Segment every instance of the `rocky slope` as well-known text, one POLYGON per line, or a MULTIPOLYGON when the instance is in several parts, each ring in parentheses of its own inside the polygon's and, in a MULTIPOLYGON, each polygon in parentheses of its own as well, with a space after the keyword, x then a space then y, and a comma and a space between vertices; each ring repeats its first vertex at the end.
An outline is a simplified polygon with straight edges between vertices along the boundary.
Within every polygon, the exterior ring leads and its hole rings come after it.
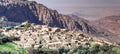
POLYGON ((83 20, 73 20, 73 17, 66 15, 61 14, 56 11, 57 10, 52 10, 41 4, 37 3, 33 1, 25 1, 17 0, 19 1, 9 0, 1 0, 0 3, 0 16, 5 16, 8 20, 9 21, 20 23, 24 22, 25 21, 29 21, 29 22, 43 25, 47 25, 52 27, 67 28, 65 29, 76 30, 80 30, 86 33, 95 33, 95 29, 90 25, 83 20))
POLYGON ((93 24, 97 26, 96 27, 100 28, 104 28, 104 29, 109 31, 117 35, 112 37, 114 38, 111 39, 116 40, 119 42, 120 36, 120 16, 108 16, 103 18, 102 18, 98 20, 92 21, 93 24))

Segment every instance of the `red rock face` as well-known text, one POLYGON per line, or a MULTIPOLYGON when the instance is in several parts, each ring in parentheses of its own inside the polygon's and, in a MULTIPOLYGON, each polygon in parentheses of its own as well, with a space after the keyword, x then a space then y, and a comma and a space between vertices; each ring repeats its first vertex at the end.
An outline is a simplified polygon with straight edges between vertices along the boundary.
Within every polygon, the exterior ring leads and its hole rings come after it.
POLYGON ((112 41, 117 43, 120 43, 120 16, 109 16, 93 21, 92 21, 92 24, 94 24, 94 26, 96 26, 96 28, 98 28, 99 30, 108 31, 111 32, 111 36, 109 36, 107 35, 107 36, 104 36, 107 39, 111 40, 112 41), (115 35, 112 35, 112 34, 115 34, 115 35), (102 29, 101 28, 102 28, 102 29), (108 36, 108 37, 107 36, 108 36))
MULTIPOLYGON (((119 39, 120 39, 120 20, 120 16, 107 16, 109 17, 102 18, 98 20, 91 22, 98 27, 103 28, 117 35, 119 38, 114 39, 114 40, 119 39)), ((112 36, 115 37, 117 36, 112 36)))

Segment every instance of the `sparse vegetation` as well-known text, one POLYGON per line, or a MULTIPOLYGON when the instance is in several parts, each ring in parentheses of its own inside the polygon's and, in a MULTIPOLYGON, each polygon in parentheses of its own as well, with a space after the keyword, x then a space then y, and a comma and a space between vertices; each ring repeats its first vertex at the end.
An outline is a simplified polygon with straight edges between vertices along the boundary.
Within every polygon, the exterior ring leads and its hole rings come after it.
POLYGON ((26 50, 21 48, 16 44, 11 41, 14 41, 19 40, 19 38, 15 37, 14 36, 10 37, 0 34, 0 54, 26 54, 26 50))
POLYGON ((23 23, 22 23, 21 27, 26 27, 27 28, 31 26, 31 24, 27 21, 23 23))
POLYGON ((6 36, 2 34, 0 34, 0 44, 3 44, 9 42, 16 41, 20 39, 17 37, 12 36, 10 37, 6 36))
POLYGON ((18 47, 15 43, 9 42, 8 43, 2 44, 0 44, 0 54, 26 54, 26 50, 18 47))
MULTIPOLYGON (((43 54, 53 54, 51 53, 60 54, 120 54, 120 47, 119 46, 115 46, 106 44, 102 45, 96 44, 95 45, 90 47, 80 46, 73 49, 69 49, 62 47, 57 50, 54 50, 50 52, 43 49, 39 50, 41 49, 37 49, 35 53, 38 54, 42 53, 43 54)), ((47 48, 47 50, 48 50, 48 49, 47 48)))

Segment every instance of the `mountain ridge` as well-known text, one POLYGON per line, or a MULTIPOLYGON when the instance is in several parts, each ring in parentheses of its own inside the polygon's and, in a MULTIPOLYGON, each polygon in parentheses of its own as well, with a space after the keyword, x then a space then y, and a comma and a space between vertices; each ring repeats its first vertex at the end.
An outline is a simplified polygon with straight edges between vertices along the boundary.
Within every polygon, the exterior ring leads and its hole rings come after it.
MULTIPOLYGON (((83 21, 79 21, 79 22, 72 19, 73 18, 67 15, 64 15, 59 13, 55 10, 52 10, 41 4, 36 3, 36 2, 31 1, 27 1, 25 2, 15 2, 8 4, 4 6, 5 5, 0 5, 0 11, 1 9, 0 14, 0 16, 5 16, 8 20, 9 21, 20 23, 24 22, 25 21, 31 21, 29 22, 38 24, 47 25, 53 27, 57 27, 64 28, 72 30, 76 29, 74 30, 84 30, 86 29, 84 28, 89 25, 84 25, 83 24, 87 23, 83 21), (83 27, 81 26, 85 26, 83 27)), ((2 4, 6 4, 7 3, 2 3, 2 4)), ((86 33, 88 32, 86 31, 85 31, 86 33)), ((10 2, 6 2, 8 3, 10 2)), ((88 29, 89 31, 89 28, 88 29)))

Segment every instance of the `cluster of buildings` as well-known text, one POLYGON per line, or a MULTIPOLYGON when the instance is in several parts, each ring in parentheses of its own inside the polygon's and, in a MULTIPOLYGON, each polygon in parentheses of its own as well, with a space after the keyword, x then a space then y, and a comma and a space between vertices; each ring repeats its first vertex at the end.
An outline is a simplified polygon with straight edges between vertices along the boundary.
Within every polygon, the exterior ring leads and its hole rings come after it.
MULTIPOLYGON (((45 25, 35 25, 28 28, 20 27, 18 29, 14 29, 14 28, 9 30, 1 31, 1 34, 4 34, 8 36, 12 36, 19 37, 20 39, 20 41, 13 41, 16 43, 21 46, 25 48, 45 48, 54 49, 59 48, 65 46, 63 47, 69 48, 73 48, 80 45, 85 45, 85 44, 90 42, 94 42, 94 39, 88 36, 83 34, 84 33, 79 33, 74 31, 70 31, 66 29, 55 28, 53 27, 49 27, 45 25)), ((102 43, 102 40, 101 42, 97 42, 97 41, 94 43, 102 43)))

